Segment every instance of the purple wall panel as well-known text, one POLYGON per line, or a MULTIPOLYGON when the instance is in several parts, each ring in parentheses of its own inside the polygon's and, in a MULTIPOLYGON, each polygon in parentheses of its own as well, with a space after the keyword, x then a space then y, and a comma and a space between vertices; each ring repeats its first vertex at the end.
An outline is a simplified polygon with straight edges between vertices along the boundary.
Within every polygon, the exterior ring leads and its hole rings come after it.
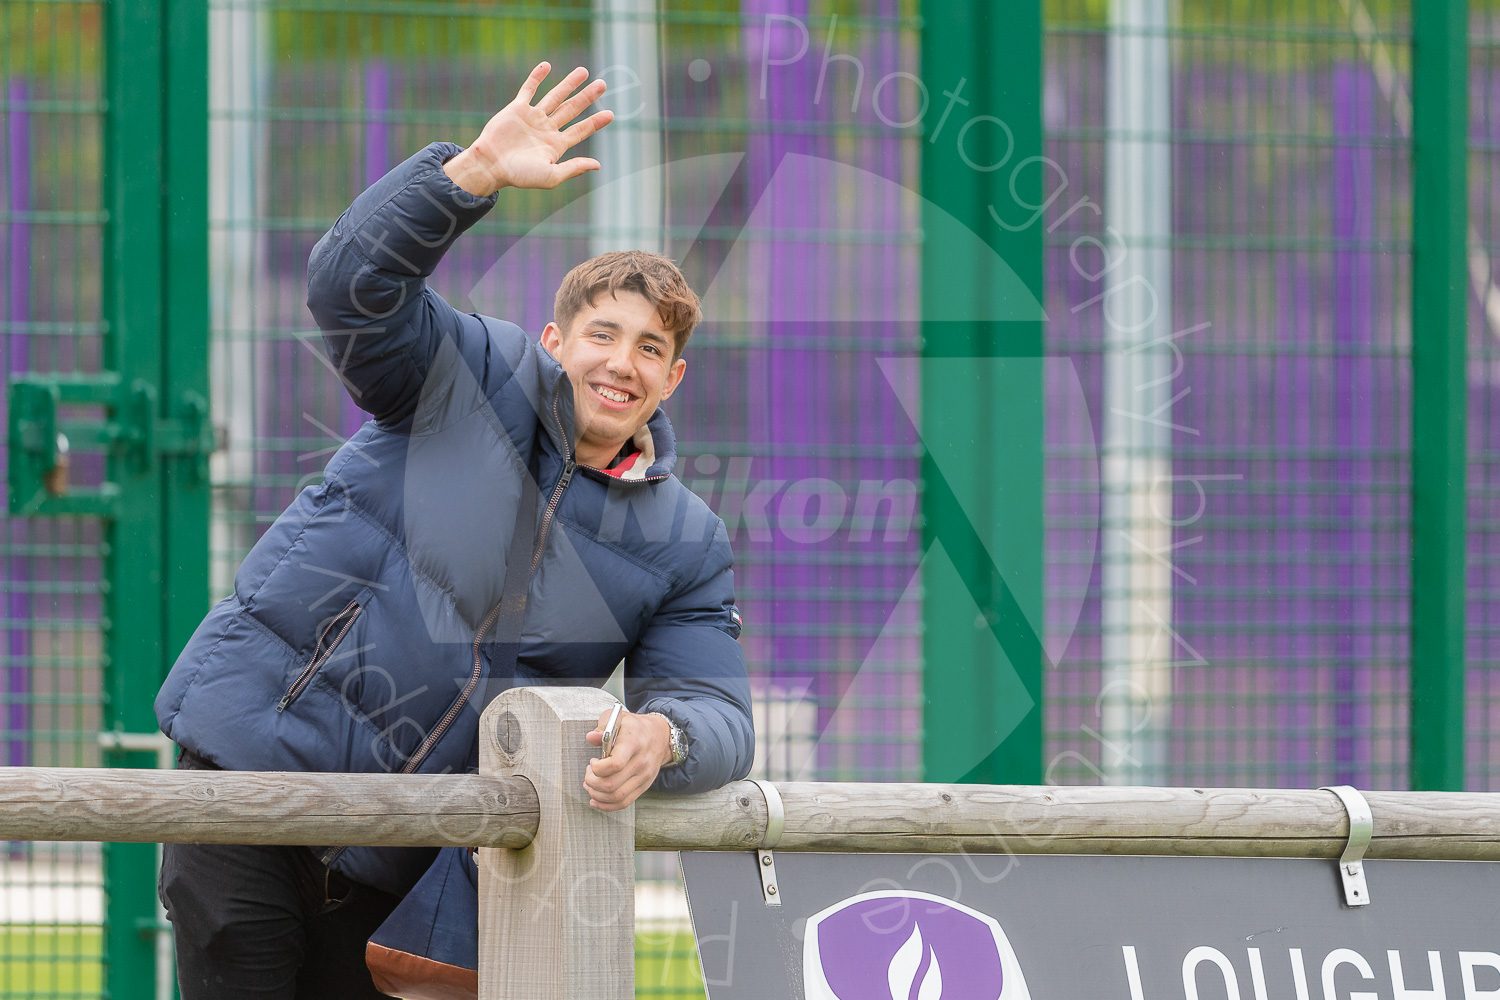
MULTIPOLYGON (((362 94, 366 119, 364 131, 362 185, 367 187, 375 183, 395 165, 391 155, 391 131, 388 114, 391 109, 391 70, 384 61, 371 61, 364 69, 362 94)), ((367 414, 356 405, 350 395, 337 386, 339 397, 340 419, 339 427, 346 437, 356 432, 367 418, 367 414)))
MULTIPOLYGON (((739 555, 747 561, 744 589, 766 595, 757 607, 753 598, 747 602, 771 639, 763 654, 771 683, 795 691, 806 686, 816 705, 818 732, 828 724, 829 700, 826 672, 798 669, 816 655, 817 637, 809 635, 804 610, 812 610, 808 598, 824 569, 814 564, 782 560, 773 530, 772 539, 734 538, 739 555)), ((772 338, 774 349, 753 351, 747 360, 749 381, 747 443, 767 445, 763 457, 750 460, 757 479, 788 480, 806 477, 807 460, 775 445, 798 444, 798 423, 787 409, 802 397, 815 356, 786 342, 785 324, 766 324, 750 332, 772 338)), ((772 128, 754 131, 746 137, 746 203, 754 211, 769 212, 764 221, 774 225, 800 224, 805 204, 792 191, 772 188, 773 178, 787 153, 818 155, 816 140, 811 135, 780 132, 772 128)), ((747 80, 747 119, 780 123, 809 120, 814 79, 804 61, 768 74, 763 91, 747 80)), ((807 281, 815 264, 805 243, 773 243, 755 248, 748 286, 762 306, 807 281)), ((771 13, 807 20, 807 0, 752 0, 744 6, 743 50, 747 53, 794 51, 798 43, 796 28, 766 19, 771 13)), ((819 765, 826 764, 826 749, 820 748, 819 765)))
MULTIPOLYGON (((1272 618, 1289 624, 1269 645, 1274 655, 1287 666, 1278 669, 1285 687, 1275 720, 1283 735, 1277 742, 1277 762, 1291 785, 1305 785, 1313 781, 1312 762, 1318 755, 1317 669, 1309 664, 1316 652, 1306 628, 1309 605, 1303 596, 1316 585, 1314 565, 1305 560, 1281 560, 1271 570, 1277 597, 1268 609, 1272 618)), ((1273 359, 1274 383, 1269 388, 1279 405, 1272 420, 1270 438, 1304 451, 1312 447, 1310 406, 1315 396, 1314 362, 1296 348, 1310 341, 1315 327, 1313 309, 1316 293, 1311 254, 1287 254, 1277 261, 1277 340, 1290 349, 1273 359)), ((1266 509, 1270 516, 1304 522, 1313 515, 1312 498, 1294 487, 1277 495, 1266 509)), ((1307 476, 1305 460, 1277 460, 1273 472, 1278 480, 1294 483, 1307 476)), ((1291 551, 1310 552, 1315 544, 1312 532, 1294 529, 1287 532, 1287 546, 1291 551)))
MULTIPOLYGON (((1352 247, 1333 252, 1333 339, 1335 353, 1333 444, 1343 454, 1359 456, 1374 446, 1372 403, 1376 388, 1373 361, 1358 350, 1373 347, 1374 263, 1368 244, 1375 234, 1374 216, 1377 211, 1374 156, 1371 147, 1351 144, 1334 147, 1331 197, 1333 238, 1352 247)), ((1373 586, 1369 565, 1361 556, 1369 552, 1373 533, 1357 525, 1368 524, 1376 512, 1363 488, 1371 481, 1372 463, 1364 457, 1342 457, 1334 462, 1334 492, 1331 515, 1342 525, 1332 533, 1337 558, 1331 583, 1338 594, 1331 609, 1333 620, 1345 628, 1333 636, 1334 694, 1334 784, 1362 784, 1356 735, 1362 728, 1357 715, 1360 666, 1375 651, 1358 628, 1373 622, 1369 604, 1355 597, 1373 586)), ((1337 65, 1333 75, 1333 130, 1335 137, 1367 137, 1374 133, 1375 80, 1364 66, 1337 65)))
MULTIPOLYGON (((771 124, 746 136, 745 203, 754 208, 756 232, 769 225, 789 234, 773 241, 752 234, 751 312, 791 319, 745 325, 750 335, 769 338, 767 348, 749 351, 741 377, 748 379, 748 426, 738 430, 752 453, 752 480, 786 483, 771 506, 771 537, 755 540, 742 530, 736 539, 751 629, 769 636, 769 642, 750 641, 752 671, 775 688, 815 700, 819 776, 910 777, 920 748, 903 706, 914 703, 920 692, 919 602, 901 600, 917 564, 916 530, 887 543, 883 517, 869 541, 855 541, 850 529, 860 481, 916 480, 915 432, 877 365, 877 357, 911 357, 911 325, 900 323, 901 306, 917 286, 912 254, 903 255, 902 180, 902 139, 894 131, 850 142, 827 134, 834 123, 878 124, 869 100, 875 80, 897 69, 909 69, 895 28, 862 32, 838 27, 833 52, 855 55, 864 69, 862 85, 849 62, 829 61, 819 94, 827 17, 809 18, 805 0, 752 0, 744 5, 743 52, 795 52, 800 33, 785 22, 764 20, 771 13, 797 18, 810 27, 808 58, 768 73, 764 97, 753 71, 746 82, 747 118, 771 124), (844 507, 843 526, 826 538, 797 529, 798 491, 819 494, 802 512, 804 525, 844 507), (841 190, 830 178, 827 160, 851 165, 897 183, 861 182, 857 191, 841 190), (827 304, 843 300, 888 319, 869 323, 797 321, 830 315, 827 304), (849 337, 850 347, 813 346, 811 339, 849 337), (876 234, 861 241, 838 238, 839 230, 876 234)), ((884 0, 861 13, 894 18, 898 5, 884 0)), ((733 377, 729 368, 708 377, 733 377)))
MULTIPOLYGON (((1212 485, 1203 518, 1173 531, 1173 564, 1192 577, 1173 580, 1173 625, 1206 663, 1174 668, 1169 761, 1161 782, 1307 785, 1335 781, 1396 788, 1405 783, 1405 698, 1407 365, 1406 147, 1365 62, 1266 69, 1276 42, 1249 42, 1231 52, 1216 39, 1174 41, 1174 320, 1175 330, 1210 325, 1177 341, 1186 354, 1171 420, 1198 431, 1174 436, 1174 474, 1236 474, 1242 479, 1212 485)), ((1059 32, 1048 40, 1048 153, 1062 165, 1071 183, 1062 204, 1103 193, 1105 58, 1103 36, 1059 32)), ((1071 312, 1100 289, 1076 276, 1065 243, 1098 223, 1074 216, 1055 231, 1047 262, 1049 351, 1072 356, 1098 421, 1103 395, 1097 376, 1105 333, 1098 309, 1071 312)), ((1049 757, 1068 750, 1093 763, 1104 753, 1083 727, 1095 723, 1099 664, 1097 574, 1072 644, 1047 681, 1049 757)), ((1066 530, 1057 498, 1061 452, 1049 458, 1048 590, 1054 592, 1088 554, 1066 530)), ((1074 762, 1058 775, 1064 780, 1098 780, 1086 764, 1074 762)))
MULTIPOLYGON (((1500 362, 1496 351, 1500 344, 1479 295, 1470 295, 1469 470, 1469 563, 1467 716, 1469 741, 1469 788, 1477 790, 1500 790, 1500 687, 1495 669, 1500 660, 1499 604, 1495 595, 1500 592, 1500 539, 1493 527, 1500 519, 1500 474, 1500 392, 1500 362)), ((1495 268, 1497 235, 1495 213, 1497 152, 1500 147, 1500 79, 1494 49, 1478 40, 1471 53, 1470 138, 1471 148, 1470 195, 1475 231, 1490 251, 1489 282, 1500 280, 1495 268)))

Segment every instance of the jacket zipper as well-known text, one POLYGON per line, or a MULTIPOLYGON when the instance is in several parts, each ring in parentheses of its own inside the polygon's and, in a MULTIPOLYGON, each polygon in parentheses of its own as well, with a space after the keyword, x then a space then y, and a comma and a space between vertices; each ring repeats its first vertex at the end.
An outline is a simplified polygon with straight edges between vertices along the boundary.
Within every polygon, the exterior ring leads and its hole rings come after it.
POLYGON ((569 484, 578 466, 571 458, 566 461, 563 471, 550 499, 543 517, 528 572, 534 572, 539 562, 547 535, 564 491, 569 484))
MULTIPOLYGON (((484 636, 497 619, 502 607, 497 603, 486 616, 477 632, 473 645, 473 667, 468 683, 458 698, 401 769, 402 774, 413 773, 457 717, 477 687, 482 674, 480 647, 484 636)), ((562 384, 561 379, 554 393, 552 408, 554 419, 560 429, 559 438, 563 441, 565 465, 562 474, 552 493, 536 540, 528 574, 534 570, 539 561, 549 529, 563 493, 569 484, 577 467, 573 459, 566 432, 563 428, 558 410, 562 384)), ((346 848, 340 846, 328 848, 320 857, 320 862, 326 867, 331 866, 346 848)))
MULTIPOLYGON (((473 643, 473 666, 470 679, 460 696, 403 767, 401 773, 413 773, 450 726, 476 689, 482 674, 480 647, 484 636, 499 616, 501 608, 498 603, 484 619, 473 643)), ((552 409, 555 422, 560 430, 559 437, 564 445, 564 468, 550 498, 539 529, 528 571, 528 576, 538 565, 549 530, 563 493, 570 483, 576 469, 566 432, 562 425, 559 409, 562 383, 561 379, 554 393, 552 409)))
MULTIPOLYGON (((470 679, 464 690, 439 723, 429 734, 403 768, 401 773, 412 773, 450 726, 474 691, 482 674, 482 663, 480 649, 484 636, 499 616, 501 605, 497 604, 484 619, 473 643, 473 666, 470 679)), ((552 494, 539 531, 528 573, 534 570, 539 561, 548 531, 563 492, 569 484, 577 465, 570 460, 565 464, 563 472, 552 494)))
POLYGON ((281 714, 301 695, 321 667, 328 662, 336 648, 347 634, 363 610, 357 601, 351 601, 348 606, 332 619, 320 635, 313 653, 308 663, 289 687, 276 706, 276 711, 281 714), (324 643, 337 625, 340 629, 325 649, 324 643))

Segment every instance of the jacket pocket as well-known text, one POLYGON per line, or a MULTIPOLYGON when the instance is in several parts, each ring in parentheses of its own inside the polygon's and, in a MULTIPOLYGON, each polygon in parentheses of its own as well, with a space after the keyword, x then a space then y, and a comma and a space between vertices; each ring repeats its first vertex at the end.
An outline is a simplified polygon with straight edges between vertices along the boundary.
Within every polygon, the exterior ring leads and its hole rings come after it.
POLYGON ((306 664, 289 686, 275 708, 278 713, 283 712, 298 699, 319 671, 332 657, 338 646, 348 634, 362 613, 372 591, 367 588, 338 613, 329 620, 320 633, 313 653, 306 664))

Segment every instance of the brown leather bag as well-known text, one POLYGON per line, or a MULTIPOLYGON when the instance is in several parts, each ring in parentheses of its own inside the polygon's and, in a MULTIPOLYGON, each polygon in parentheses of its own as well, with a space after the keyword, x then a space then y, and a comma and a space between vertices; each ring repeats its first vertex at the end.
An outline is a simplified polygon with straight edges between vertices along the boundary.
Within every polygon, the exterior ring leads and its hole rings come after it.
POLYGON ((366 959, 375 987, 383 993, 408 1000, 477 1000, 477 868, 469 848, 451 847, 444 849, 411 892, 373 935, 367 946, 366 959))

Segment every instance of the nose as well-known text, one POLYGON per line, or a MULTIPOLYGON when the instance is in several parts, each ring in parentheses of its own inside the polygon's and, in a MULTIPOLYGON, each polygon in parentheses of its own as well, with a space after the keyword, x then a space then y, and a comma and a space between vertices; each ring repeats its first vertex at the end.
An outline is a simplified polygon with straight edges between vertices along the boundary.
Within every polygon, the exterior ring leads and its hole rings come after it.
POLYGON ((626 338, 618 338, 607 360, 607 369, 613 375, 627 377, 633 375, 634 353, 633 345, 627 342, 626 338))

